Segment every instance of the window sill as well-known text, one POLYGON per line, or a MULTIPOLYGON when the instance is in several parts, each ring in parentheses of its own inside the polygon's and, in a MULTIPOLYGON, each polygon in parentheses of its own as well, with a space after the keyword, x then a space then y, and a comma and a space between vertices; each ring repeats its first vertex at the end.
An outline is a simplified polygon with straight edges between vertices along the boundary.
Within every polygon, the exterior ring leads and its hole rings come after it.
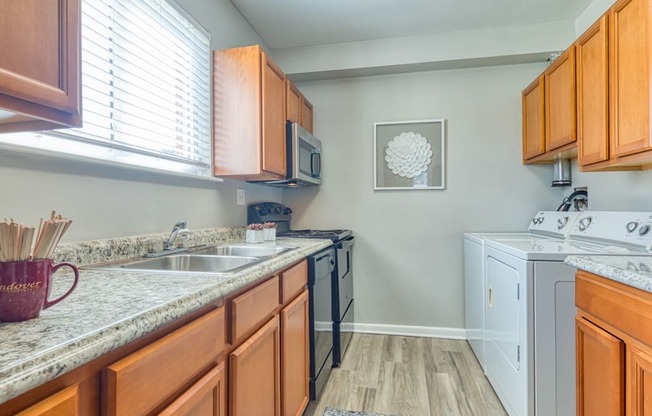
POLYGON ((58 151, 52 148, 39 148, 31 146, 22 145, 18 143, 18 137, 15 141, 13 137, 7 141, 1 141, 8 139, 0 137, 0 151, 3 152, 9 152, 20 155, 42 157, 53 161, 58 160, 72 161, 89 166, 100 166, 113 168, 117 171, 145 172, 156 176, 174 178, 180 178, 205 182, 222 183, 223 179, 211 176, 205 176, 197 174, 178 172, 149 166, 137 165, 131 163, 115 160, 110 160, 89 155, 77 155, 66 152, 58 151))

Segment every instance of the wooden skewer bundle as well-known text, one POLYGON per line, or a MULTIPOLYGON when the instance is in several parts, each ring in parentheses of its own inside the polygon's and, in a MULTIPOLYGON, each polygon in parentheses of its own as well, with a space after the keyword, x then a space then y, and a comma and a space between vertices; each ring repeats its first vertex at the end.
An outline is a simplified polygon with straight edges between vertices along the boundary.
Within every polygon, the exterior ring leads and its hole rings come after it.
POLYGON ((52 211, 50 219, 46 220, 41 219, 38 231, 36 234, 36 240, 32 251, 32 241, 34 240, 35 228, 14 222, 13 218, 8 221, 0 222, 0 261, 24 261, 51 258, 58 243, 63 235, 69 227, 72 221, 52 211))

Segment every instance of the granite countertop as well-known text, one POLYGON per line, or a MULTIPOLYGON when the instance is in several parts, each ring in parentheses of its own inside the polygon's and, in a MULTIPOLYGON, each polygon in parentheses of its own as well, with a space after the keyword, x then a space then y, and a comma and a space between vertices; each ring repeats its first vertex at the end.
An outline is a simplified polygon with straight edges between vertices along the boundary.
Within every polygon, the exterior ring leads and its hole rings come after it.
POLYGON ((652 293, 652 256, 570 256, 565 259, 566 264, 591 273, 596 274, 627 285, 636 288, 652 293))
MULTIPOLYGON (((332 244, 330 240, 308 239, 279 239, 265 244, 298 247, 235 273, 227 275, 160 274, 148 272, 135 272, 104 270, 80 270, 79 284, 74 292, 60 303, 42 312, 39 318, 19 323, 0 323, 0 404, 93 360, 225 296, 332 244)), ((112 240, 103 240, 65 245, 55 253, 55 262, 70 261, 80 266, 141 255, 150 236, 112 240)), ((191 243, 212 244, 243 241, 243 231, 238 229, 218 229, 192 232, 191 243)), ((57 278, 53 296, 66 291, 71 278, 70 273, 68 277, 57 278)), ((55 275, 65 274, 62 269, 55 275)))

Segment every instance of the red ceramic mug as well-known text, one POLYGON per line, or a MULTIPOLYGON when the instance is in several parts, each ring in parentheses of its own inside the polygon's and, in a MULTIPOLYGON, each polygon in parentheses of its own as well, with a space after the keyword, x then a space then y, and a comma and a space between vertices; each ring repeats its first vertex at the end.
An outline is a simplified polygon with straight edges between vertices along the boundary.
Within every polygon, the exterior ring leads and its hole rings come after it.
POLYGON ((46 309, 58 303, 70 295, 77 285, 79 276, 78 270, 75 265, 65 262, 54 265, 51 259, 40 259, 31 261, 0 262, 0 322, 11 322, 22 321, 39 317, 41 309, 46 309), (52 289, 52 276, 60 268, 65 266, 71 268, 74 273, 74 281, 71 288, 64 294, 57 299, 48 300, 52 289))

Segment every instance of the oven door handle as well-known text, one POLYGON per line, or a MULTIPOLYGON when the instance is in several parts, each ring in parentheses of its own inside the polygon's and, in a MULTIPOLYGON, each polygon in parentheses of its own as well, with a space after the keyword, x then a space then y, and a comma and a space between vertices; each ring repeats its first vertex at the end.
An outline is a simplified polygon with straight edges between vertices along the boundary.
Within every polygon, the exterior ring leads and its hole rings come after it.
POLYGON ((337 243, 336 244, 336 248, 339 249, 345 249, 353 246, 354 244, 354 236, 350 236, 345 239, 337 243))

